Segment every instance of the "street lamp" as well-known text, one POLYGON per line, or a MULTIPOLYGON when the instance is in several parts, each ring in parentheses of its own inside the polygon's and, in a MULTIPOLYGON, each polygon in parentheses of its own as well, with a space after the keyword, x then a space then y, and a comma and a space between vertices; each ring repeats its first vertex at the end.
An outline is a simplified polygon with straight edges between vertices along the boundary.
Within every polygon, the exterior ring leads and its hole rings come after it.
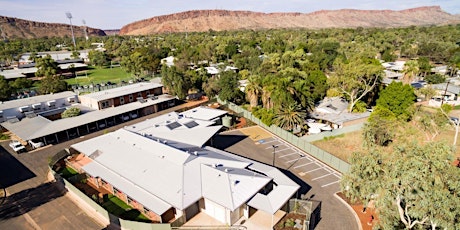
POLYGON ((278 145, 272 145, 273 149, 273 157, 272 166, 275 166, 275 152, 277 147, 278 149, 278 145))
POLYGON ((72 20, 72 14, 70 12, 66 12, 66 17, 69 19, 70 23, 71 31, 72 35, 72 39, 74 47, 75 51, 76 50, 76 46, 74 34, 73 29, 72 23, 71 18, 72 20))

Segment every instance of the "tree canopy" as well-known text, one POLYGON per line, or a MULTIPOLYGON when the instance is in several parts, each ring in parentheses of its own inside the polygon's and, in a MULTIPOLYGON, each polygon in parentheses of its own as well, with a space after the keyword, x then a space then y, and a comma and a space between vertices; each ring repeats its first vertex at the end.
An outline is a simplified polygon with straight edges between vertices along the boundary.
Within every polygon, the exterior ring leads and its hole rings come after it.
POLYGON ((410 120, 414 111, 411 108, 414 104, 416 97, 413 89, 410 85, 399 82, 392 82, 380 92, 379 97, 376 102, 376 106, 384 108, 389 110, 396 117, 403 120, 410 120))
POLYGON ((423 229, 427 226, 449 229, 458 229, 460 225, 460 178, 460 171, 452 164, 453 156, 452 148, 444 142, 431 142, 425 145, 415 142, 395 146, 393 152, 374 149, 366 153, 354 153, 350 160, 351 166, 350 172, 344 175, 341 184, 346 195, 353 199, 365 202, 371 199, 375 200, 375 204, 379 217, 379 224, 382 229, 410 229, 418 227, 423 229))

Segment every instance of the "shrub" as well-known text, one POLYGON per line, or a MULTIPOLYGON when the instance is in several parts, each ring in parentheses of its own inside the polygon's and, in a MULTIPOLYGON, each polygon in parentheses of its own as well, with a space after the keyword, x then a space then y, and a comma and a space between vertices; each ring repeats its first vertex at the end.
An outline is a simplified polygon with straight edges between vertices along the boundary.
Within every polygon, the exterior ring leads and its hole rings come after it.
POLYGON ((81 111, 80 110, 80 109, 76 107, 73 107, 66 109, 61 115, 62 118, 74 117, 79 115, 81 111))

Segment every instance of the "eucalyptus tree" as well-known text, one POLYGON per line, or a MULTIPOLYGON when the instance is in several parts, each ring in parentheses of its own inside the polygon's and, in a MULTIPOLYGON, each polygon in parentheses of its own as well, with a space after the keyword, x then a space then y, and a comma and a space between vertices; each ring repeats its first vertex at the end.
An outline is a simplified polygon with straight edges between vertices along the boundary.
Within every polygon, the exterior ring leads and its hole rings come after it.
POLYGON ((449 229, 459 229, 460 211, 460 171, 452 164, 453 156, 452 148, 444 142, 430 142, 424 145, 416 142, 396 145, 392 151, 381 149, 371 149, 367 152, 361 153, 354 153, 350 160, 351 170, 343 176, 341 183, 344 193, 354 201, 365 201, 371 199, 375 200, 375 207, 379 215, 378 225, 384 229, 412 229, 418 227, 424 229, 426 225, 434 229, 440 228, 449 229))
POLYGON ((334 70, 328 79, 328 82, 331 87, 338 89, 349 101, 349 112, 352 112, 356 103, 374 89, 381 79, 383 74, 383 68, 379 61, 372 56, 376 53, 367 47, 363 47, 352 43, 345 45, 342 49, 343 57, 337 58, 334 64, 334 70))

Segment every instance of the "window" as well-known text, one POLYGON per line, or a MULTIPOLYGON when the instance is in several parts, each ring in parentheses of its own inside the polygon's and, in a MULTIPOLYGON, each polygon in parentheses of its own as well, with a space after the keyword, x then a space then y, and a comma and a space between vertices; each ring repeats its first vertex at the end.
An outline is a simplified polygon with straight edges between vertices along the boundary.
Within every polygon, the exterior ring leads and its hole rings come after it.
POLYGON ((125 97, 120 97, 120 104, 123 105, 125 103, 124 98, 125 97))
POLYGON ((109 101, 102 101, 101 104, 101 108, 103 109, 109 107, 110 105, 109 101))
POLYGON ((142 97, 142 93, 140 92, 138 92, 138 97, 142 97))
POLYGON ((107 184, 107 182, 105 180, 101 179, 101 182, 102 186, 106 186, 107 184))
POLYGON ((129 102, 132 102, 133 100, 133 95, 131 95, 133 94, 129 95, 129 102))
POLYGON ((128 205, 129 204, 136 203, 131 197, 127 196, 128 205))
POLYGON ((114 194, 120 193, 120 192, 117 188, 113 187, 114 194))
POLYGON ((148 214, 150 211, 148 208, 144 207, 143 210, 145 214, 148 214))

